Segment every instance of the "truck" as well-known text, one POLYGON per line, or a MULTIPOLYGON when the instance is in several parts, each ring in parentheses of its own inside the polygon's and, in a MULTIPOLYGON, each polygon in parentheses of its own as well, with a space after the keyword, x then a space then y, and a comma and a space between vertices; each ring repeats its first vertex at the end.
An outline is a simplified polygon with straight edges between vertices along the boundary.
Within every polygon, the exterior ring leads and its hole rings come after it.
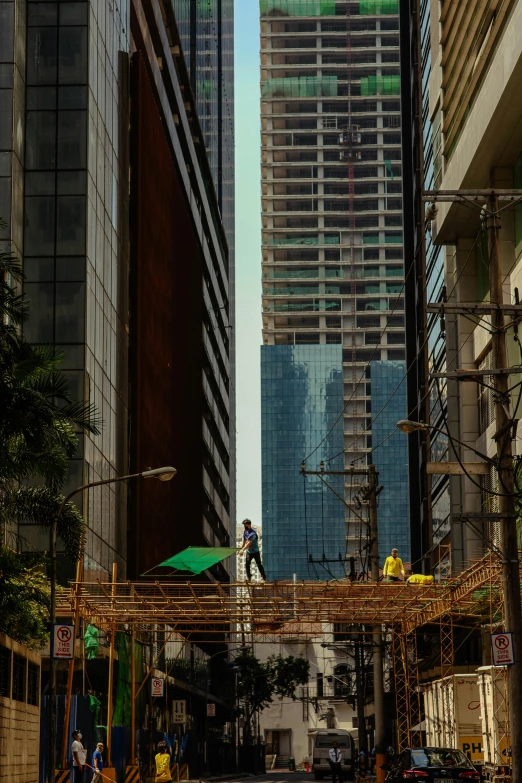
POLYGON ((481 705, 478 678, 478 673, 453 675, 424 684, 424 698, 426 737, 426 746, 460 749, 479 770, 484 764, 484 752, 482 726, 480 717, 481 705))
POLYGON ((327 775, 331 775, 331 770, 329 762, 329 752, 334 741, 337 742, 343 758, 343 764, 342 768, 345 779, 352 779, 354 772, 354 745, 353 740, 350 734, 347 730, 337 728, 335 729, 319 729, 313 732, 310 736, 312 748, 312 754, 313 771, 315 780, 321 780, 327 775))
POLYGON ((484 751, 484 764, 483 773, 485 778, 489 780, 508 773, 510 740, 507 734, 507 694, 506 667, 483 666, 477 670, 480 705, 480 713, 482 740, 484 751))

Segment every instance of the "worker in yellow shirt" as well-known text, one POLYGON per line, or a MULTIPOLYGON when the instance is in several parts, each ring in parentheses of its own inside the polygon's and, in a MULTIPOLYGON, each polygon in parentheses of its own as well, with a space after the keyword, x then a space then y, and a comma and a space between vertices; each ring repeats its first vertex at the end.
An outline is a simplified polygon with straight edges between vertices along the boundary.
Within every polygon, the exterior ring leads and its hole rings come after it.
POLYGON ((383 572, 383 576, 389 580, 394 582, 398 581, 401 574, 404 578, 405 574, 404 567, 402 561, 398 556, 398 551, 395 547, 391 552, 391 556, 388 557, 385 562, 383 572))

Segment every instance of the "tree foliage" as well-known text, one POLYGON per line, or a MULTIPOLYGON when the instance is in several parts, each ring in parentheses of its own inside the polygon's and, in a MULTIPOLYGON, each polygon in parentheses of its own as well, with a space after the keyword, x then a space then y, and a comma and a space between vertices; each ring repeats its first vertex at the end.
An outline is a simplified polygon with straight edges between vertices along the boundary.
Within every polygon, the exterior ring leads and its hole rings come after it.
POLYGON ((50 588, 49 581, 42 571, 37 558, 25 558, 6 547, 0 547, 0 631, 31 648, 41 647, 49 637, 49 622, 50 588))
POLYGON ((264 710, 273 701, 273 697, 297 699, 296 690, 299 685, 304 685, 308 682, 310 663, 302 657, 275 655, 270 656, 266 662, 262 662, 247 648, 242 648, 236 657, 234 663, 239 670, 238 683, 238 698, 243 701, 244 723, 244 738, 250 742, 253 735, 252 728, 253 719, 256 712, 264 710))
MULTIPOLYGON (((25 521, 48 529, 64 498, 60 491, 66 481, 70 462, 78 448, 80 432, 99 433, 101 424, 92 405, 73 399, 67 378, 59 369, 63 355, 52 346, 30 345, 24 340, 21 329, 28 316, 29 304, 20 290, 24 275, 17 260, 10 252, 0 252, 0 532, 3 541, 9 544, 0 548, 0 612, 3 630, 17 640, 25 642, 33 637, 39 645, 46 635, 45 626, 47 585, 42 573, 43 561, 34 556, 29 564, 13 551, 19 548, 18 526, 25 521), (11 616, 7 620, 3 619, 8 608, 11 616)), ((83 528, 83 520, 76 506, 70 502, 65 505, 58 524, 58 534, 70 559, 78 559, 83 528)))

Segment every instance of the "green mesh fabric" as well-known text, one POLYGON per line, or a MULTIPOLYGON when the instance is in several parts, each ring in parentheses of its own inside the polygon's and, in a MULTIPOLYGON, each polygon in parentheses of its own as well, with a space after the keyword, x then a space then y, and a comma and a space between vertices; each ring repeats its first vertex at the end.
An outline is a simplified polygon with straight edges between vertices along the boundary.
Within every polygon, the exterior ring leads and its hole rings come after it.
POLYGON ((99 699, 90 693, 89 698, 89 710, 94 714, 95 718, 95 725, 98 726, 99 724, 100 713, 101 703, 99 699))
POLYGON ((318 245, 337 245, 340 243, 339 236, 332 236, 320 238, 316 236, 305 236, 303 237, 296 236, 292 237, 286 237, 282 238, 276 237, 271 237, 265 244, 274 246, 307 245, 313 246, 318 245))
POLYGON ((188 548, 158 565, 158 567, 169 567, 183 571, 189 571, 195 574, 199 574, 237 552, 239 548, 233 547, 188 547, 188 548))
POLYGON ((260 16, 335 16, 335 0, 260 0, 260 16))
POLYGON ((398 0, 360 0, 359 7, 359 11, 360 15, 377 15, 398 14, 398 0))
POLYGON ((363 244, 402 244, 403 239, 401 235, 393 235, 367 234, 363 234, 363 244))
POLYGON ((130 648, 132 640, 122 632, 117 632, 116 639, 116 647, 118 655, 118 671, 116 697, 114 703, 112 726, 123 726, 130 725, 131 717, 131 659, 130 648))
POLYGON ((361 78, 361 95, 400 95, 400 76, 370 76, 361 78))
MULTIPOLYGON (((132 647, 132 638, 123 632, 117 632, 116 639, 116 646, 118 657, 118 670, 116 680, 116 695, 114 701, 114 706, 112 726, 131 726, 132 700, 132 659, 131 655, 132 647)), ((134 641, 134 664, 135 686, 137 692, 145 676, 142 645, 134 641)), ((136 727, 141 726, 145 717, 146 699, 146 688, 142 688, 136 701, 136 727)))
POLYGON ((314 97, 337 97, 337 76, 324 76, 322 77, 285 77, 269 79, 262 85, 262 96, 266 98, 284 98, 293 97, 297 98, 314 97))
POLYGON ((91 660, 96 658, 99 644, 98 641, 98 636, 99 632, 97 628, 91 625, 89 625, 85 631, 84 640, 85 649, 87 653, 87 659, 91 660))

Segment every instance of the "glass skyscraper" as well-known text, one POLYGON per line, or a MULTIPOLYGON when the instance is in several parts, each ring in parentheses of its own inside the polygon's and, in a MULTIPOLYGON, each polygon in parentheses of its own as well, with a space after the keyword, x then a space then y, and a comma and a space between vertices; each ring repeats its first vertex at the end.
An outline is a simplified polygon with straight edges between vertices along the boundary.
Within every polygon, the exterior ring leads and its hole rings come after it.
MULTIPOLYGON (((261 72, 263 340, 267 354, 282 345, 339 346, 339 371, 342 376, 342 399, 337 411, 342 428, 342 469, 372 461, 372 447, 376 444, 370 361, 405 361, 403 228, 399 22, 399 3, 392 0, 261 0, 261 72)), ((345 517, 346 553, 359 559, 361 550, 360 517, 347 484, 334 500, 345 517)), ((296 448, 293 457, 296 468, 327 434, 326 428, 317 433, 309 450, 296 448)), ((264 529, 266 560, 270 569, 271 535, 264 529)), ((267 409, 262 420, 263 436, 272 426, 267 409)), ((264 504, 278 487, 264 483, 264 504)), ((317 468, 316 454, 306 468, 317 468)))
POLYGON ((399 548, 400 557, 405 563, 410 561, 410 535, 408 485, 409 480, 407 440, 403 433, 396 430, 396 423, 407 416, 406 401, 406 386, 405 381, 406 365, 405 361, 373 361, 371 365, 371 387, 372 411, 384 411, 376 419, 372 429, 375 447, 371 456, 379 477, 378 482, 383 489, 378 496, 379 550, 381 566, 393 547, 399 548))
MULTIPOLYGON (((122 131, 128 127, 128 98, 129 4, 124 0, 115 0, 111 3, 71 2, 1 3, 0 17, 0 215, 8 223, 3 237, 22 261, 26 279, 24 290, 30 303, 30 315, 23 332, 30 343, 49 343, 64 351, 63 369, 68 374, 73 394, 94 404, 105 425, 99 436, 84 435, 64 488, 65 493, 85 483, 128 473, 127 432, 128 408, 127 356, 128 336, 128 244, 127 239, 128 159, 122 131)), ((118 562, 120 575, 125 575, 127 497, 126 486, 116 483, 76 497, 88 523, 85 547, 86 578, 109 571, 113 562, 118 562)), ((47 549, 47 538, 39 528, 25 525, 22 538, 38 550, 47 549)))
MULTIPOLYGON (((333 345, 281 346, 261 346, 262 392, 262 522, 265 563, 269 580, 291 579, 295 573, 297 579, 344 577, 346 573, 344 563, 346 543, 343 505, 318 476, 302 477, 296 455, 308 453, 329 432, 316 455, 317 461, 324 460, 331 470, 343 469, 343 439, 342 420, 338 419, 342 404, 342 347, 333 345), (310 554, 315 561, 324 559, 323 565, 309 562, 310 554), (343 563, 331 562, 342 557, 343 563)), ((342 483, 333 482, 337 491, 342 492, 342 483)))

